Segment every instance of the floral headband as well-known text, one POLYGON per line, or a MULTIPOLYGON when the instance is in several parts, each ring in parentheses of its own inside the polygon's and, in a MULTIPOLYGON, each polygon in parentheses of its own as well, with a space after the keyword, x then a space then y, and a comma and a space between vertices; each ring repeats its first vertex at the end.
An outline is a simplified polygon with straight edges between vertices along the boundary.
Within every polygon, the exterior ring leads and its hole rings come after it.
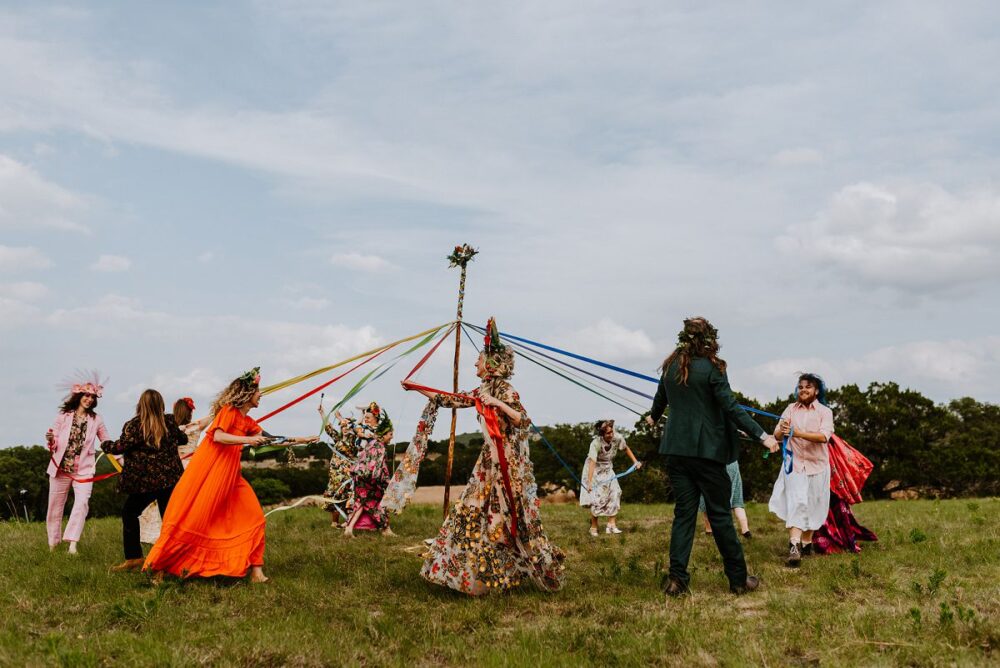
POLYGON ((688 332, 686 328, 681 330, 678 335, 676 348, 683 350, 686 349, 697 341, 703 342, 711 346, 717 344, 717 330, 709 324, 708 330, 704 335, 688 332))
POLYGON ((104 384, 108 380, 101 381, 100 374, 97 370, 87 371, 82 371, 78 370, 75 374, 75 378, 65 380, 60 387, 74 394, 90 394, 100 398, 103 394, 104 384))
POLYGON ((255 386, 258 386, 260 382, 260 367, 258 366, 248 371, 237 379, 247 384, 251 384, 255 386))
POLYGON ((83 393, 81 394, 90 394, 100 398, 102 395, 103 389, 103 385, 96 385, 90 382, 82 384, 74 384, 71 390, 73 394, 83 393))
POLYGON ((504 351, 505 347, 501 341, 499 332, 494 318, 491 317, 488 321, 486 326, 486 330, 484 338, 484 352, 488 354, 498 353, 504 351))
POLYGON ((183 397, 181 400, 186 404, 189 409, 193 412, 195 411, 195 403, 192 398, 188 397, 183 397))

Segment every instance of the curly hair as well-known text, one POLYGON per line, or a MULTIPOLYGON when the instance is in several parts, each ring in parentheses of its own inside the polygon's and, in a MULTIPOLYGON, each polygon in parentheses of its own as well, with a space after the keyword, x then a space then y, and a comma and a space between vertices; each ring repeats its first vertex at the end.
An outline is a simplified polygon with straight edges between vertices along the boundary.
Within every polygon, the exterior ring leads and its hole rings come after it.
POLYGON ((247 404, 251 401, 254 395, 259 389, 257 384, 241 376, 241 377, 234 380, 221 392, 216 397, 211 406, 211 413, 214 417, 220 411, 222 407, 229 405, 238 408, 247 404))
POLYGON ((674 362, 678 363, 676 375, 677 381, 683 385, 687 385, 690 363, 691 359, 697 357, 709 359, 720 372, 725 372, 727 366, 725 361, 718 357, 718 352, 720 348, 717 329, 703 317, 692 317, 684 320, 684 328, 678 335, 678 342, 675 348, 665 360, 661 366, 661 372, 665 374, 674 362))
MULTIPOLYGON (((85 393, 83 392, 78 392, 76 393, 72 393, 65 398, 59 410, 62 413, 70 413, 75 411, 80 405, 81 400, 85 393)), ((85 411, 92 417, 97 415, 96 410, 98 403, 98 398, 95 396, 91 407, 85 411)))
POLYGON ((513 352, 509 346, 488 352, 484 351, 482 354, 489 377, 505 379, 510 378, 514 373, 515 360, 513 352))

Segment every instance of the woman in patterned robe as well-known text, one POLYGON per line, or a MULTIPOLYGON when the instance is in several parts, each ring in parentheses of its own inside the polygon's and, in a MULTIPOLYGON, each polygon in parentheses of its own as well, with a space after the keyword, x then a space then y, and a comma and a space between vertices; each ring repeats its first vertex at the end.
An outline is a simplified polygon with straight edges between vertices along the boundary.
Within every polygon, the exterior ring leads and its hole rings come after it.
POLYGON ((528 578, 545 591, 558 591, 564 583, 564 553, 549 541, 542 524, 533 469, 529 456, 528 433, 530 422, 517 393, 508 381, 513 372, 514 360, 512 350, 502 345, 491 321, 484 350, 476 361, 476 371, 482 385, 470 393, 454 395, 403 383, 405 389, 417 389, 431 400, 422 425, 440 406, 461 408, 476 407, 484 439, 482 450, 464 492, 452 508, 437 537, 431 540, 421 574, 426 580, 475 596, 512 589, 528 578))
MULTIPOLYGON (((354 497, 351 482, 351 466, 357 453, 354 446, 355 439, 353 434, 345 430, 338 431, 332 422, 324 422, 324 430, 332 440, 332 450, 328 473, 328 486, 323 495, 328 500, 323 508, 331 514, 331 526, 340 528, 344 526, 353 508, 354 497)), ((318 410, 321 416, 327 416, 321 405, 318 410)), ((341 418, 338 412, 335 416, 339 424, 341 418)))

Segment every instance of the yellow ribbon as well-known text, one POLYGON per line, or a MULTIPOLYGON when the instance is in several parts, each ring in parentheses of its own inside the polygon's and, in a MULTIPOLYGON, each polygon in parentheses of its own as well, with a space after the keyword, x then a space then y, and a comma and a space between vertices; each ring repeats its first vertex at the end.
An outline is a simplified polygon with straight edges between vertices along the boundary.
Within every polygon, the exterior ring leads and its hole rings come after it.
POLYGON ((332 365, 321 368, 313 371, 266 387, 261 389, 261 394, 266 395, 284 389, 362 358, 387 349, 416 339, 438 331, 443 328, 454 323, 448 322, 403 339, 366 351, 332 365))

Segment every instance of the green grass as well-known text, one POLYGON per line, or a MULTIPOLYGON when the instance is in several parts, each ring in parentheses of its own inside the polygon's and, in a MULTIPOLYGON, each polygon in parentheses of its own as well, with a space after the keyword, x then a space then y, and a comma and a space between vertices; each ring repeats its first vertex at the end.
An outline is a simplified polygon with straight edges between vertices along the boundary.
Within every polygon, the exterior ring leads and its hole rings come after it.
POLYGON ((476 600, 428 584, 418 577, 420 540, 436 533, 441 510, 414 506, 394 522, 397 538, 366 536, 347 541, 328 527, 328 515, 314 509, 298 509, 269 517, 267 571, 273 582, 260 587, 233 581, 170 582, 156 589, 143 574, 110 574, 107 567, 121 560, 120 523, 114 519, 88 521, 80 556, 47 552, 42 524, 0 523, 0 665, 303 665, 638 665, 981 665, 1000 661, 1000 498, 971 501, 868 502, 856 507, 858 517, 882 538, 860 554, 810 558, 795 572, 781 565, 786 531, 760 504, 748 508, 755 537, 746 547, 750 570, 763 578, 762 590, 740 598, 730 595, 713 542, 699 532, 692 557, 693 595, 681 600, 665 600, 658 587, 665 565, 671 506, 626 506, 619 520, 625 535, 588 537, 586 512, 575 506, 544 507, 544 518, 551 538, 567 552, 567 585, 559 594, 543 594, 529 587, 508 595, 476 600))

